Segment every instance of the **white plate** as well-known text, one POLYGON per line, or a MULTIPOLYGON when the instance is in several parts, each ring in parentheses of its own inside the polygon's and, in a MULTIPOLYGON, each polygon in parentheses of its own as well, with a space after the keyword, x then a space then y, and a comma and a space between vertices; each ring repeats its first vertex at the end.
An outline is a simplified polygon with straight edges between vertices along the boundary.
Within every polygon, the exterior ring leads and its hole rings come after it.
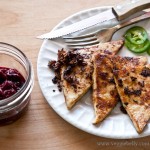
MULTIPOLYGON (((48 69, 48 64, 49 60, 57 59, 57 51, 64 45, 60 45, 59 43, 48 40, 45 40, 42 45, 39 53, 37 66, 39 83, 42 91, 48 103, 56 112, 58 114, 65 120, 74 126, 89 133, 99 136, 103 137, 120 139, 124 139, 137 138, 146 136, 150 135, 150 121, 148 124, 142 134, 138 134, 135 129, 131 121, 128 116, 129 115, 123 114, 120 110, 120 104, 118 104, 108 117, 100 124, 96 126, 91 123, 94 118, 94 113, 93 106, 91 102, 91 91, 88 92, 75 106, 72 110, 67 110, 64 98, 63 93, 58 91, 57 86, 53 84, 51 80, 54 76, 54 73, 48 69), (52 91, 55 90, 55 92, 52 91)), ((96 14, 108 9, 109 7, 101 7, 99 8, 95 8, 83 11, 76 14, 64 20, 54 28, 54 29, 69 25, 70 24, 80 20, 96 14)), ((109 27, 117 23, 115 19, 112 21, 106 22, 97 26, 89 28, 86 32, 90 32, 91 31, 99 29, 97 28, 109 27)), ((113 36, 113 40, 121 39, 123 34, 129 27, 128 27, 119 31, 113 36)), ((150 20, 149 20, 136 24, 144 27, 148 31, 150 36, 150 20)), ((119 52, 119 55, 126 56, 136 56, 132 53, 124 48, 119 52)), ((86 31, 84 31, 75 33, 73 34, 81 34, 86 31)), ((62 39, 59 39, 60 44, 62 39)), ((149 55, 143 54, 147 56, 149 55)))

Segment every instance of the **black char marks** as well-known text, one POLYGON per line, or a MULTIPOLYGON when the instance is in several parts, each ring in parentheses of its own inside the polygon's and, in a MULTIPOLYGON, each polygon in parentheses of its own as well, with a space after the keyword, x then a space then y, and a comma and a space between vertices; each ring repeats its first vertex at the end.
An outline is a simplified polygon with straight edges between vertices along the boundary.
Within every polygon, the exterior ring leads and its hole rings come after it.
POLYGON ((135 90, 129 90, 129 88, 127 87, 124 88, 124 93, 129 96, 130 95, 140 96, 141 94, 141 89, 135 90))
POLYGON ((145 77, 150 77, 150 69, 146 67, 142 70, 141 75, 145 77))

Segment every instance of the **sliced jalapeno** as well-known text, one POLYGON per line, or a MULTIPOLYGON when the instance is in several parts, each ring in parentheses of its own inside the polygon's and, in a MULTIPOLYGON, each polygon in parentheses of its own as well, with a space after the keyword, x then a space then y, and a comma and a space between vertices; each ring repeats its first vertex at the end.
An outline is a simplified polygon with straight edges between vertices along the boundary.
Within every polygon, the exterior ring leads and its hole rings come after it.
POLYGON ((125 39, 127 39, 130 43, 138 45, 136 44, 140 45, 138 44, 144 44, 147 39, 148 39, 148 35, 145 29, 141 27, 137 26, 135 26, 131 28, 126 31, 125 35, 125 39))
MULTIPOLYGON (((149 43, 149 49, 148 47, 147 52, 150 56, 150 45, 149 43)), ((150 44, 150 41, 149 42, 150 44)))
POLYGON ((141 53, 147 51, 150 47, 150 42, 147 38, 146 41, 142 44, 134 44, 130 42, 126 39, 125 42, 126 47, 133 52, 137 53, 141 53))

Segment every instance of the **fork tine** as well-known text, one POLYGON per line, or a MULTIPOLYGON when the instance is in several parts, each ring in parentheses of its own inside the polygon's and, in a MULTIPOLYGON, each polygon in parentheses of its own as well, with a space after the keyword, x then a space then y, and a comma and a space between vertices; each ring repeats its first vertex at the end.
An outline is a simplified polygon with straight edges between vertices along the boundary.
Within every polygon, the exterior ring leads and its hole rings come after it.
POLYGON ((88 42, 80 43, 76 43, 68 44, 67 46, 70 48, 81 48, 86 47, 92 45, 92 46, 100 43, 99 42, 98 40, 94 40, 96 41, 88 42))
POLYGON ((95 33, 89 33, 91 34, 80 35, 82 36, 70 37, 65 36, 67 37, 63 37, 63 39, 72 39, 72 40, 76 39, 80 39, 87 38, 95 36, 95 33))
POLYGON ((91 42, 97 40, 97 39, 94 35, 94 37, 85 38, 81 39, 65 39, 65 43, 69 44, 74 43, 86 42, 90 42, 91 40, 91 42))

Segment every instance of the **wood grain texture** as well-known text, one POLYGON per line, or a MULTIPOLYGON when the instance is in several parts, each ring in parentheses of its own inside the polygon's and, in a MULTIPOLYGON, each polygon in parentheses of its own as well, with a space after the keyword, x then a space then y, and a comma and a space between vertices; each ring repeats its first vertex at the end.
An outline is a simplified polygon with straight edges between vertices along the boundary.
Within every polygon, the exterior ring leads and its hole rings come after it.
POLYGON ((110 146, 112 150, 122 149, 123 150, 127 149, 131 150, 135 148, 137 149, 146 150, 150 148, 150 143, 146 145, 143 145, 150 141, 150 137, 128 140, 116 140, 103 138, 94 136, 84 132, 74 127, 65 121, 61 118, 49 107, 44 98, 41 92, 38 82, 37 76, 36 65, 38 54, 42 41, 35 38, 36 36, 49 31, 57 24, 62 20, 70 15, 82 10, 94 7, 104 6, 108 5, 112 5, 119 2, 121 0, 108 0, 110 1, 102 0, 40 0, 0 0, 0 41, 8 43, 14 45, 23 51, 31 61, 34 67, 35 79, 35 85, 32 94, 32 99, 28 110, 26 114, 20 119, 11 125, 0 127, 0 150, 67 150, 98 150, 103 149, 110 150, 110 146), (125 146, 119 146, 119 145, 122 142, 130 143, 125 146), (137 146, 133 143, 140 144, 142 146, 137 146), (131 142, 134 144, 130 144, 131 142))

